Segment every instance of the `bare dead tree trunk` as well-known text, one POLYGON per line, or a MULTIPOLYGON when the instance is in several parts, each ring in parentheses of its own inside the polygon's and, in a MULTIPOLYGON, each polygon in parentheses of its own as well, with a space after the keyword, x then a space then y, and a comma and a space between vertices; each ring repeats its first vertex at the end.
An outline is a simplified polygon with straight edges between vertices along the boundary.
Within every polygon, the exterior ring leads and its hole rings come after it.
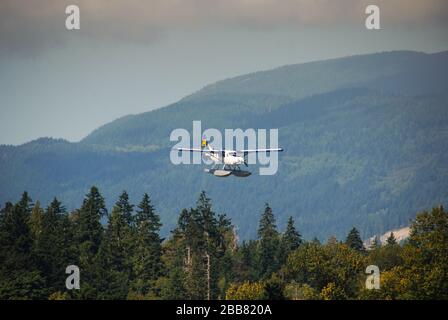
POLYGON ((210 300, 210 295, 211 297, 210 290, 210 284, 211 280, 210 273, 210 256, 207 251, 206 253, 207 263, 207 270, 206 274, 207 278, 207 300, 210 300))

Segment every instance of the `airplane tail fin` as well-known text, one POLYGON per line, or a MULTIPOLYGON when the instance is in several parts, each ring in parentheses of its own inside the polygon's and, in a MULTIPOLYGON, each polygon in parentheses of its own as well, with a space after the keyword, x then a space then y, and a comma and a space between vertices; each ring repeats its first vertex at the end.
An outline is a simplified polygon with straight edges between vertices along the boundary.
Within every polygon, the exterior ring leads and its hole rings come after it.
POLYGON ((201 143, 201 149, 203 149, 207 147, 208 149, 208 150, 212 151, 213 150, 211 146, 209 145, 209 141, 204 137, 203 136, 201 143))
POLYGON ((203 137, 201 143, 201 148, 205 148, 208 144, 208 140, 207 142, 206 138, 203 137))

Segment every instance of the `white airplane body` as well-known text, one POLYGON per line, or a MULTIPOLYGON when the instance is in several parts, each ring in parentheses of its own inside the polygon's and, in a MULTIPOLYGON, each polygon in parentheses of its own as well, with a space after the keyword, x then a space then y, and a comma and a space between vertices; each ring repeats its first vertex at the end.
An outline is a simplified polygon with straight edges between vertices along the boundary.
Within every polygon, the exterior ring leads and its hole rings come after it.
POLYGON ((212 174, 219 177, 226 177, 232 174, 239 177, 248 177, 252 172, 241 170, 240 166, 243 165, 248 166, 245 157, 248 153, 267 152, 279 152, 284 150, 282 148, 260 149, 231 150, 216 150, 211 147, 206 139, 202 139, 201 149, 189 148, 176 148, 180 151, 191 152, 200 152, 206 158, 210 160, 214 163, 211 169, 205 169, 205 172, 212 174), (218 168, 222 165, 221 169, 218 168), (242 153, 242 156, 238 155, 242 153))

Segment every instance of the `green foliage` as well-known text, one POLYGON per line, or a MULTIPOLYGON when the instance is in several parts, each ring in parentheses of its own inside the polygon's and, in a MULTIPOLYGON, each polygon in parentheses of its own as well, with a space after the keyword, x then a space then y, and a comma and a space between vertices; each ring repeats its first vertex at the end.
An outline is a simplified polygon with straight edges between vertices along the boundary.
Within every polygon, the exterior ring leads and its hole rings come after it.
POLYGON ((330 243, 325 245, 321 245, 316 243, 306 243, 290 255, 282 271, 287 281, 290 282, 294 281, 300 284, 308 284, 313 288, 320 292, 325 288, 332 291, 337 286, 337 292, 343 291, 345 296, 350 297, 354 297, 359 287, 359 280, 363 274, 365 266, 365 260, 362 254, 344 244, 336 243, 330 243), (330 283, 333 283, 329 288, 330 283))
POLYGON ((379 291, 371 292, 361 292, 360 298, 383 299, 448 299, 447 275, 448 271, 447 263, 448 241, 448 215, 442 207, 434 208, 429 212, 423 212, 418 215, 411 225, 410 239, 402 248, 397 244, 389 244, 383 247, 371 256, 372 260, 385 270, 381 275, 381 286, 379 291))
POLYGON ((166 278, 164 278, 162 284, 160 294, 163 299, 175 300, 188 299, 185 280, 186 278, 184 263, 184 257, 180 250, 176 248, 171 248, 174 253, 167 262, 168 270, 169 270, 166 278))
MULTIPOLYGON (((441 205, 440 207, 434 208, 429 212, 425 212, 418 214, 411 227, 409 243, 404 246, 402 256, 405 269, 405 276, 403 277, 407 280, 404 290, 399 294, 407 297, 411 297, 415 299, 448 299, 448 214, 441 205)), ((401 274, 396 276, 402 277, 401 274)))
POLYGON ((30 271, 26 270, 14 270, 14 272, 9 273, 8 272, 6 276, 4 272, 2 275, 2 280, 0 288, 0 296, 2 299, 17 300, 30 300, 45 299, 47 294, 47 290, 45 280, 38 271, 30 271))
POLYGON ((237 282, 243 282, 246 280, 251 281, 255 281, 259 278, 258 273, 259 252, 258 241, 252 240, 247 242, 243 241, 241 244, 236 250, 234 254, 233 253, 234 258, 233 267, 235 275, 234 276, 234 280, 237 282))
POLYGON ((273 274, 270 278, 264 281, 264 286, 268 300, 284 300, 285 298, 284 293, 284 289, 285 285, 281 278, 276 274, 273 274))
POLYGON ((252 283, 247 281, 239 285, 237 284, 232 284, 227 291, 226 296, 226 300, 260 300, 267 299, 267 293, 264 286, 262 282, 258 282, 252 283))
POLYGON ((290 300, 319 300, 321 297, 318 291, 307 284, 299 284, 295 282, 291 282, 291 283, 285 285, 284 294, 285 297, 290 300))
POLYGON ((403 259, 401 255, 403 250, 402 246, 396 245, 387 245, 383 246, 379 246, 369 252, 368 259, 370 265, 374 265, 378 266, 381 272, 387 271, 392 269, 403 264, 403 259))
POLYGON ((69 300, 69 295, 65 292, 63 293, 58 291, 51 294, 48 299, 51 300, 69 300))
POLYGON ((343 300, 347 299, 347 296, 344 290, 344 289, 332 282, 330 282, 323 288, 320 294, 322 299, 325 300, 343 300))

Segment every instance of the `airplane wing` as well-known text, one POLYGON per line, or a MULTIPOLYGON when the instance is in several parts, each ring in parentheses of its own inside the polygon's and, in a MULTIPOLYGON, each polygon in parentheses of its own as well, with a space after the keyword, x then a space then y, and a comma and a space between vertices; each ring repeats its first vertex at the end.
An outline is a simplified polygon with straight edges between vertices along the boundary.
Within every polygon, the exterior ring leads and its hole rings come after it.
POLYGON ((249 153, 269 152, 279 152, 283 151, 283 148, 271 148, 267 149, 248 149, 240 150, 236 151, 239 153, 243 153, 245 155, 249 153))
POLYGON ((194 148, 175 148, 179 151, 195 152, 199 152, 203 153, 211 151, 210 150, 194 148))
POLYGON ((175 148, 179 151, 193 152, 208 153, 212 154, 221 153, 224 157, 226 150, 217 150, 213 149, 211 150, 207 149, 189 148, 175 148))

